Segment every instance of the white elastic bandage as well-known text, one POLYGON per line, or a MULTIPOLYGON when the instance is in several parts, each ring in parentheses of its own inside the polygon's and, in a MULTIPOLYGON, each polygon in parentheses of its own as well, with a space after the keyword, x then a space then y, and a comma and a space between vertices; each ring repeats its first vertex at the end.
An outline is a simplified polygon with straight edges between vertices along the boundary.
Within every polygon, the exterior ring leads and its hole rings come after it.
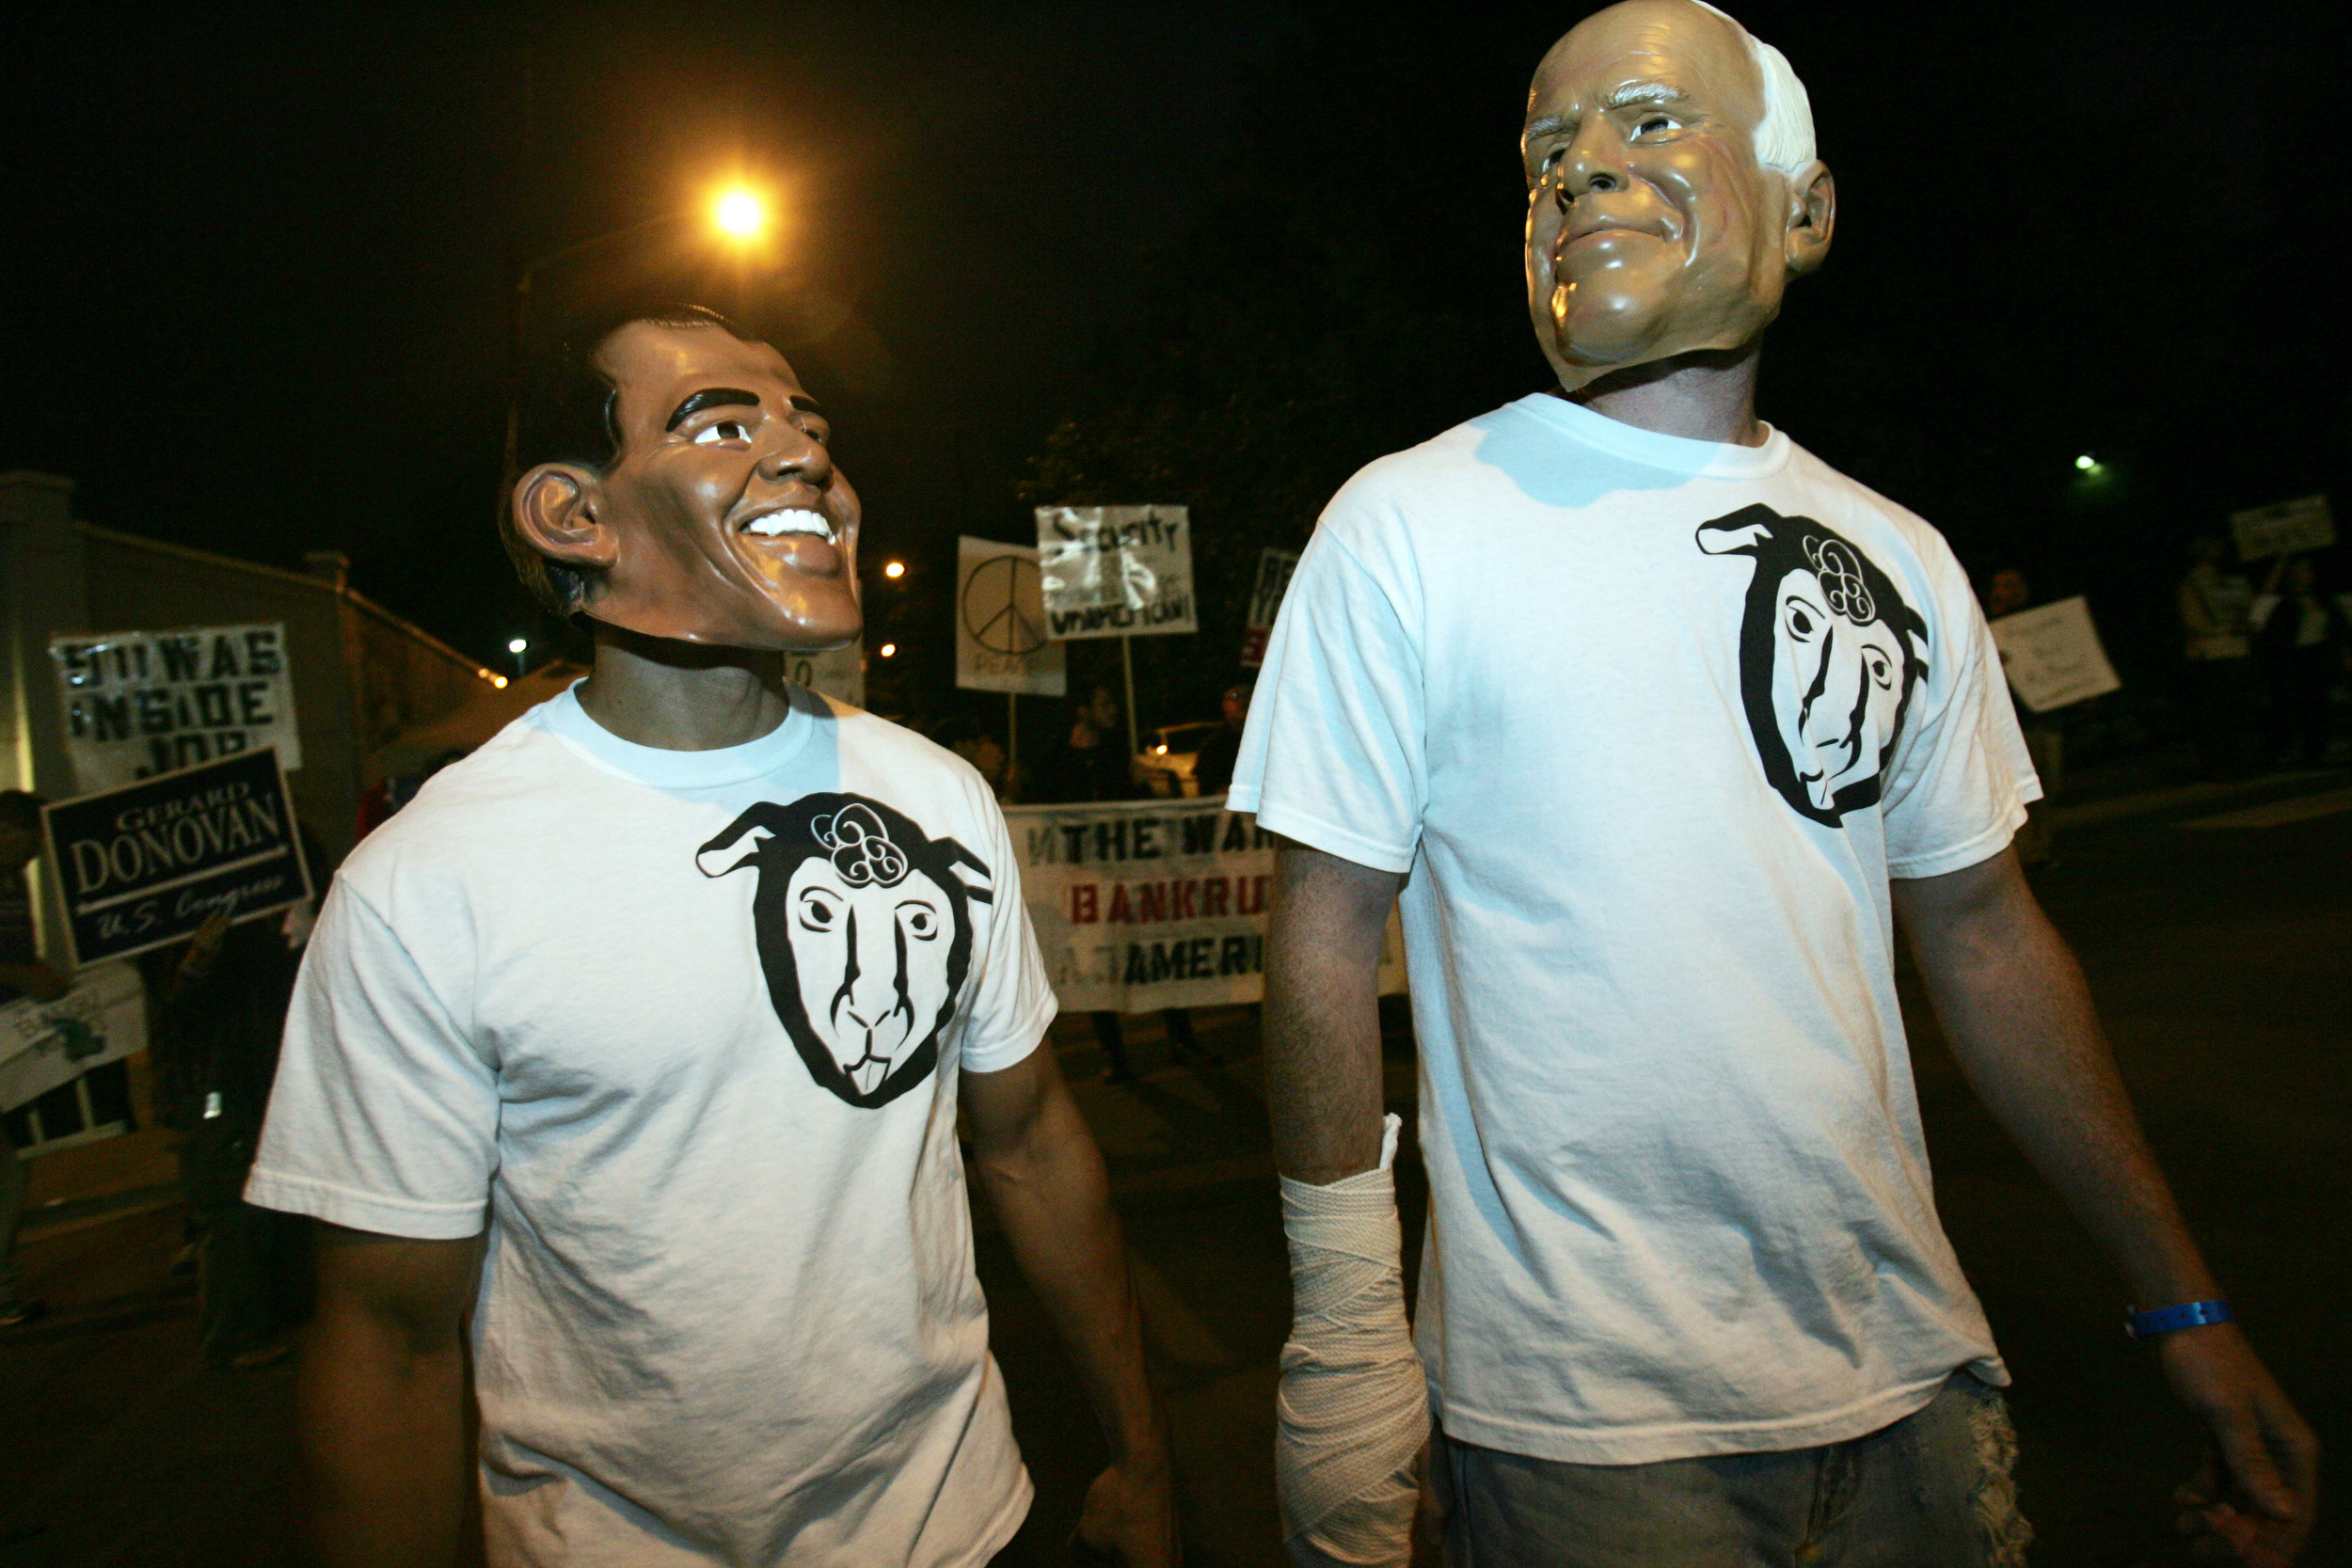
POLYGON ((1295 1313, 1291 1338, 1283 1348, 1278 1406, 1277 1477, 1285 1542, 1294 1561, 1311 1568, 1335 1563, 1402 1568, 1409 1562, 1417 1484, 1414 1461, 1428 1437, 1427 1384, 1413 1346, 1403 1296, 1402 1240, 1391 1169, 1402 1120, 1389 1115, 1378 1168, 1323 1187, 1283 1179, 1280 1183, 1294 1283, 1295 1313))

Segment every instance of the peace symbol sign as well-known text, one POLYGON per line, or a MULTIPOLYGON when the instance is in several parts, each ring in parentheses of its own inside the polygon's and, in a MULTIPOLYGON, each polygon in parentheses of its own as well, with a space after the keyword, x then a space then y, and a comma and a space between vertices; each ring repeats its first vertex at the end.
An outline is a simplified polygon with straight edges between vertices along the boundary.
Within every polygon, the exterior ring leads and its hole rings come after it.
POLYGON ((1023 657, 1036 652, 1047 640, 1041 617, 1041 594, 1039 565, 1022 556, 1008 554, 979 562, 967 578, 961 594, 961 612, 966 632, 984 649, 1003 656, 1023 657))

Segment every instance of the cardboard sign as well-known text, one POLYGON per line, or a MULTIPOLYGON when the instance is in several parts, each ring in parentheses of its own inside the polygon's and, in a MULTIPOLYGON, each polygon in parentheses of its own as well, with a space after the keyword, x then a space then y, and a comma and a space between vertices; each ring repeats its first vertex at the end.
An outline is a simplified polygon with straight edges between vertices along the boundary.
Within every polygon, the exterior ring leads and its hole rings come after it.
MULTIPOLYGON (((1222 797, 1065 806, 1013 806, 1004 811, 1021 867, 1020 884, 1062 1010, 1138 1012, 1157 1008, 1255 1002, 1262 999, 1268 891, 1274 867, 1273 841, 1249 816, 1225 811, 1222 797)), ((1380 964, 1383 993, 1406 989, 1401 936, 1392 912, 1380 964)))
POLYGON ((1300 558, 1299 552, 1268 548, 1262 550, 1243 641, 1241 662, 1246 668, 1261 668, 1266 644, 1289 583, 1300 558))
POLYGON ((2118 689, 2121 682, 2104 652, 2084 597, 2076 596, 2005 616, 1989 624, 2009 683, 2028 708, 2039 714, 2118 689))
POLYGON ((1066 694, 1066 649, 1047 636, 1037 552, 1029 547, 961 536, 959 541, 956 629, 956 685, 965 689, 1058 697, 1066 694))
POLYGON ((15 1109, 87 1071, 144 1048, 147 1042, 145 991, 135 967, 107 962, 82 972, 69 993, 46 1004, 25 997, 0 1006, 0 1112, 15 1109))
POLYGON ((2233 513, 2231 521, 2240 561, 2327 548, 2336 538, 2328 499, 2324 495, 2313 495, 2267 506, 2233 513))
POLYGON ((787 678, 794 685, 862 708, 865 703, 865 650, 862 639, 840 649, 814 653, 793 652, 787 654, 787 678))
POLYGON ((43 808, 44 833, 66 905, 70 941, 76 968, 103 958, 125 957, 190 936, 216 908, 243 920, 307 901, 312 891, 276 751, 266 748, 43 808))
POLYGON ((1037 507, 1042 596, 1049 636, 1059 641, 1117 636, 1186 633, 1198 630, 1187 508, 1180 506, 1037 507))
POLYGON ((53 637, 49 649, 57 668, 70 756, 80 790, 95 791, 272 745, 290 772, 303 764, 282 624, 53 637))

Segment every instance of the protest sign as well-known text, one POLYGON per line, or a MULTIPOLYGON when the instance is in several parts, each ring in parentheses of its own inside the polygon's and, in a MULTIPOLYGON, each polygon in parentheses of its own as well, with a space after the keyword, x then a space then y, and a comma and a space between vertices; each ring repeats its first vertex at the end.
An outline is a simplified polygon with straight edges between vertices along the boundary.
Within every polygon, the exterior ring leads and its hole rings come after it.
MULTIPOLYGON (((1013 806, 1005 813, 1021 866, 1021 884, 1062 1010, 1139 1012, 1162 1007, 1248 1003, 1262 999, 1267 898, 1274 861, 1272 841, 1248 815, 1227 812, 1221 797, 1064 806, 1013 806)), ((1404 990, 1403 948, 1392 915, 1381 968, 1382 992, 1404 990)))
POLYGON ((861 708, 865 703, 865 652, 862 639, 842 648, 821 652, 789 652, 787 656, 787 677, 792 684, 861 708))
POLYGON ((1244 637, 1241 662, 1246 668, 1261 668, 1265 647, 1289 582, 1300 558, 1299 552, 1270 548, 1262 549, 1244 637))
POLYGON ((137 953, 189 936, 215 908, 242 920, 305 901, 311 893, 294 816, 274 749, 263 749, 44 807, 43 827, 68 913, 68 932, 76 966, 137 953))
POLYGON ((50 650, 58 671, 69 752, 80 790, 100 790, 273 744, 289 772, 303 765, 282 624, 52 637, 50 650))
POLYGON ((2333 544, 2336 536, 2329 504, 2326 495, 2314 495, 2232 514, 2231 521, 2239 558, 2243 561, 2324 548, 2333 544))
POLYGON ((1042 598, 1049 636, 1061 641, 1117 636, 1187 633, 1197 630, 1188 509, 1182 506, 1037 507, 1042 598))
POLYGON ((2118 689, 2121 682, 2104 652, 2084 597, 2076 596, 2005 616, 1989 623, 2008 682, 2029 709, 2039 714, 2118 689))
POLYGON ((956 685, 964 689, 1058 697, 1066 693, 1066 650, 1048 637, 1041 604, 1037 552, 1029 547, 962 536, 959 540, 956 630, 956 685))
POLYGON ((0 1006, 0 1111, 13 1110, 87 1071, 146 1047, 145 992, 135 967, 122 963, 103 963, 82 972, 67 994, 46 1003, 23 998, 0 1006))

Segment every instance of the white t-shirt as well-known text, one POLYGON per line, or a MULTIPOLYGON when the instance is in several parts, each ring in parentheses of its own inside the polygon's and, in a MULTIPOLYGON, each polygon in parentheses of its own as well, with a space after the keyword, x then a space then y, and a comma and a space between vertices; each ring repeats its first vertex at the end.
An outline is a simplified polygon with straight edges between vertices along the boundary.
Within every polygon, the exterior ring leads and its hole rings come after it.
POLYGON ((1444 1430, 1470 1443, 1567 1462, 1616 1464, 1812 1446, 1869 1433, 1922 1406, 1959 1365, 2005 1382, 1987 1326, 1937 1221, 1894 980, 1889 879, 1949 873, 1997 854, 2039 791, 1964 573, 1936 531, 1774 434, 1754 449, 1648 434, 1548 395, 1534 395, 1366 467, 1332 500, 1289 589, 1258 686, 1229 803, 1273 832, 1367 866, 1410 875, 1400 899, 1422 1068, 1421 1135, 1434 1199, 1417 1334, 1444 1430))
POLYGON ((485 1499, 494 1564, 959 1565, 982 1563, 1016 1531, 1031 1498, 989 1342, 955 1126, 959 1070, 1001 1070, 1029 1054, 1055 1014, 1000 812, 971 767, 904 729, 794 689, 787 721, 762 739, 723 751, 679 752, 633 746, 599 727, 569 691, 522 716, 360 844, 337 876, 301 972, 249 1200, 368 1231, 428 1239, 489 1234, 474 1328, 485 1499))

